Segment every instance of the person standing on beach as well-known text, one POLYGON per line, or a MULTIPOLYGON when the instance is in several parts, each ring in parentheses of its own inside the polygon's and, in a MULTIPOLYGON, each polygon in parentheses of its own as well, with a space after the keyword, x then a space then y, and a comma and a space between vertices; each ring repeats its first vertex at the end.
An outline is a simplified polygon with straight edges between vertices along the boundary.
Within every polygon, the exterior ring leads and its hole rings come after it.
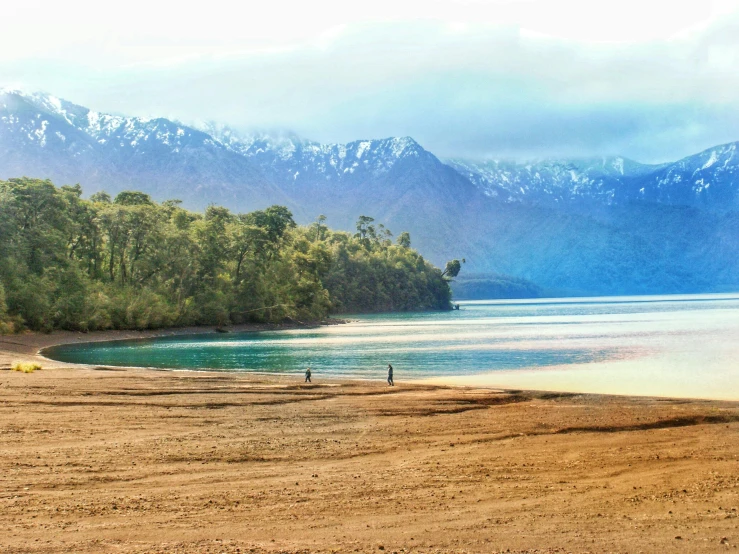
POLYGON ((388 374, 387 381, 389 386, 394 386, 393 375, 393 368, 391 364, 388 364, 388 374))
POLYGON ((305 382, 307 383, 311 383, 311 371, 310 367, 308 367, 305 373, 305 382))

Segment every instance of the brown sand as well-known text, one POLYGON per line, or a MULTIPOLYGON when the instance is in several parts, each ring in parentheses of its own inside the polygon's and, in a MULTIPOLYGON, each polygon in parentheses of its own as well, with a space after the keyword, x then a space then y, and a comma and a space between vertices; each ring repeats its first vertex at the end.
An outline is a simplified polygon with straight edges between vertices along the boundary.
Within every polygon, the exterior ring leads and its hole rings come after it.
MULTIPOLYGON (((538 393, 398 383, 393 389, 379 382, 325 382, 314 372, 314 385, 303 385, 301 376, 274 378, 252 375, 84 368, 42 361, 45 369, 29 374, 6 370, 13 360, 32 359, 39 346, 78 339, 72 334, 0 337, 0 536, 1 552, 498 552, 736 552, 739 538, 739 403, 538 393)), ((84 338, 100 339, 123 335, 99 334, 84 338)))

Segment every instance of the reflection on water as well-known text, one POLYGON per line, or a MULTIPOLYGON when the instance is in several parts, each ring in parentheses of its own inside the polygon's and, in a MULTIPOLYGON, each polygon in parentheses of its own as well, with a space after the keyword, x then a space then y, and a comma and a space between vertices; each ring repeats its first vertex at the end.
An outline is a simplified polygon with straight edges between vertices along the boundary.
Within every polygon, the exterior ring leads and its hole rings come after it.
POLYGON ((462 302, 460 311, 359 316, 356 323, 311 329, 225 335, 213 334, 60 346, 45 352, 49 357, 67 362, 163 368, 236 370, 268 372, 298 372, 311 365, 315 376, 382 377, 388 362, 395 367, 396 378, 437 377, 588 364, 598 368, 603 363, 642 360, 700 360, 698 371, 724 370, 735 365, 739 331, 739 295, 669 296, 462 302))

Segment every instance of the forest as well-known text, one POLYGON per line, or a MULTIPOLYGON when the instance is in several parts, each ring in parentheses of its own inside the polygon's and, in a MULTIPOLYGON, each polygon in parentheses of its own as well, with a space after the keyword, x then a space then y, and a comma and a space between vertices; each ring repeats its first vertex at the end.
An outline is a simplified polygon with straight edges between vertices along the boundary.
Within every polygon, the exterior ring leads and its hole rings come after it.
POLYGON ((443 273, 412 249, 409 233, 402 233, 394 240, 391 232, 368 216, 360 216, 355 234, 329 229, 322 215, 310 226, 297 226, 289 210, 281 205, 242 214, 231 213, 226 207, 210 206, 202 213, 187 211, 177 199, 156 203, 146 193, 123 191, 114 198, 102 191, 84 200, 80 185, 57 187, 48 180, 20 178, 0 182, 0 332, 5 334, 28 329, 47 332, 56 329, 83 331, 110 329, 145 329, 175 326, 206 325, 224 326, 249 322, 316 322, 331 314, 450 309, 451 294, 448 280, 459 272, 459 262, 451 261, 443 273))

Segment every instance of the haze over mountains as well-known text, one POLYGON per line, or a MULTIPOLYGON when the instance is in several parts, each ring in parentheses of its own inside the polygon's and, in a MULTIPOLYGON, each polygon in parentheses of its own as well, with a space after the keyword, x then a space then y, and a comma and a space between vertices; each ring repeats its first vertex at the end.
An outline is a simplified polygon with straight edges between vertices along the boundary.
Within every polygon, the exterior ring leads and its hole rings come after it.
POLYGON ((619 157, 584 160, 551 160, 527 163, 473 160, 440 160, 409 137, 356 141, 346 144, 320 144, 294 136, 240 135, 227 127, 212 125, 199 129, 161 118, 137 118, 101 114, 43 93, 0 92, 0 178, 22 176, 50 178, 57 184, 80 183, 87 195, 103 189, 113 195, 123 190, 143 190, 158 200, 178 198, 189 208, 202 208, 211 203, 222 204, 234 211, 249 211, 273 204, 287 205, 300 223, 308 223, 324 213, 333 227, 353 230, 358 215, 370 215, 396 233, 410 231, 414 246, 438 265, 453 257, 468 259, 462 273, 479 275, 482 282, 497 273, 529 279, 553 294, 619 294, 693 292, 739 290, 739 157, 736 143, 720 146, 670 164, 647 165, 619 157))

